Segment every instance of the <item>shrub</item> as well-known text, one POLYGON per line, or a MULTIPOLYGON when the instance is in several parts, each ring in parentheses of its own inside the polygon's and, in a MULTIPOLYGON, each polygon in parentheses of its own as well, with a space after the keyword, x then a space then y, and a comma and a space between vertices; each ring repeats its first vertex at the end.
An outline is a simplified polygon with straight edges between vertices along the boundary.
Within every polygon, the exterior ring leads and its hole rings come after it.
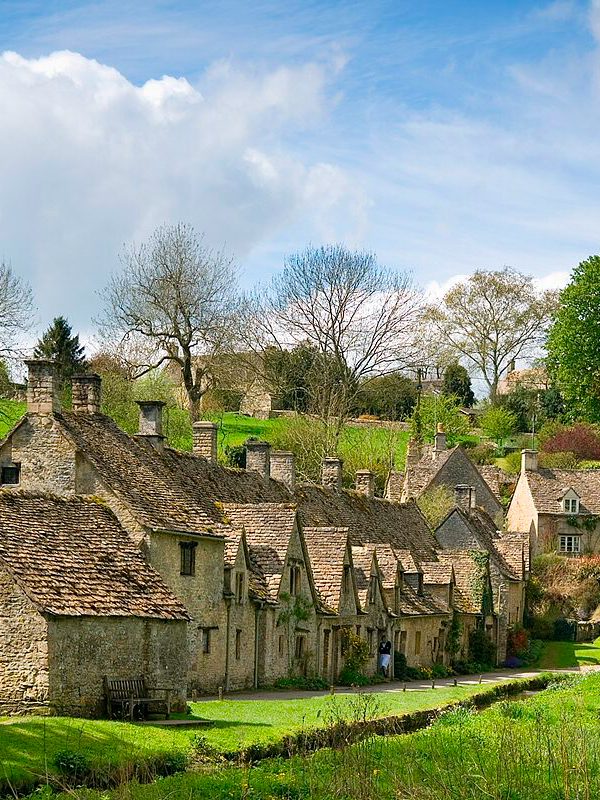
POLYGON ((534 617, 529 628, 531 636, 538 640, 543 640, 545 641, 552 640, 554 636, 554 621, 549 619, 546 617, 534 617))
POLYGON ((490 442, 483 442, 477 445, 476 445, 470 449, 468 455, 475 464, 482 465, 486 465, 493 464, 495 456, 496 449, 494 444, 490 442))
POLYGON ((600 437, 597 430, 594 426, 583 423, 578 423, 558 431, 543 442, 543 451, 547 453, 554 453, 565 452, 574 453, 579 459, 600 460, 600 437))
POLYGON ((234 446, 226 445, 224 451, 227 465, 236 468, 245 469, 246 465, 246 449, 244 445, 238 445, 234 446))
POLYGON ((453 670, 441 663, 434 663, 431 668, 431 676, 435 678, 445 678, 450 676, 453 674, 453 670))
POLYGON ((469 660, 472 662, 485 665, 493 665, 495 662, 496 648, 484 629, 479 627, 469 631, 469 660))
POLYGON ((529 635, 526 629, 520 626, 517 626, 509 631, 507 639, 507 655, 520 657, 529 650, 529 635))
POLYGON ((328 681, 321 677, 317 676, 291 676, 286 678, 281 678, 274 682, 274 687, 278 689, 290 689, 305 690, 309 691, 327 689, 329 685, 328 681))
POLYGON ((338 683, 343 686, 365 686, 372 682, 372 678, 368 677, 358 670, 352 667, 344 666, 340 673, 338 680, 338 683))
POLYGON ((502 450, 505 440, 517 431, 517 417, 510 411, 500 406, 490 406, 484 413, 481 418, 481 427, 485 434, 497 444, 502 450))
POLYGON ((521 453, 517 450, 506 455, 504 463, 505 463, 505 470, 512 474, 519 473, 521 468, 521 453))
POLYGON ((240 406, 243 396, 243 392, 235 390, 220 388, 211 388, 203 395, 202 402, 202 407, 203 413, 226 412, 239 412, 240 406))
POLYGON ((394 651, 394 675, 397 680, 402 680, 406 678, 406 673, 408 668, 406 656, 405 654, 399 651, 394 651))
POLYGON ((562 618, 554 620, 553 631, 553 639, 560 641, 575 641, 577 626, 575 621, 562 618))
POLYGON ((430 526, 434 529, 441 523, 454 506, 454 496, 452 490, 445 485, 439 485, 423 493, 417 500, 418 507, 427 520, 430 526))
POLYGON ((577 456, 574 452, 559 452, 551 453, 541 452, 539 459, 539 463, 541 467, 552 469, 575 469, 579 467, 579 460, 577 456))
POLYGON ((68 749, 64 749, 55 753, 52 760, 54 766, 61 775, 80 779, 90 772, 90 762, 87 756, 81 752, 68 749))

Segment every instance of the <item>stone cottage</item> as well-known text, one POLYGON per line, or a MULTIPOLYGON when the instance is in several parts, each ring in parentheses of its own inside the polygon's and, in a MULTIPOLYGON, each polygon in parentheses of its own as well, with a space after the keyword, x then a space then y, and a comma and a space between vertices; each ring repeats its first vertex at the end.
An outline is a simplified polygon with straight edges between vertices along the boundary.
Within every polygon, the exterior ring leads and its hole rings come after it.
POLYGON ((541 468, 538 463, 538 453, 533 450, 523 450, 520 475, 507 512, 507 528, 529 534, 532 555, 554 552, 567 556, 575 556, 583 554, 595 554, 600 552, 600 529, 598 525, 600 510, 600 470, 574 469, 570 470, 541 468))
POLYGON ((68 497, 3 489, 0 493, 0 713, 47 709, 60 714, 98 715, 103 712, 103 677, 122 678, 145 675, 149 686, 169 690, 174 708, 182 708, 186 697, 188 612, 141 555, 108 506, 96 498, 68 497))

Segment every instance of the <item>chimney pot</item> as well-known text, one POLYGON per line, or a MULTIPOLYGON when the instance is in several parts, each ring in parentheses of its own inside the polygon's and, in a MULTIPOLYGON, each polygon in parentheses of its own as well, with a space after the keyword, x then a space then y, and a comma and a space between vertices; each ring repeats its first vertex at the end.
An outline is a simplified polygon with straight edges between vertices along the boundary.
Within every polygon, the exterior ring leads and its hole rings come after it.
POLYGON ((356 473, 355 485, 356 491, 366 496, 371 498, 374 496, 375 484, 375 475, 369 470, 358 470, 356 473))
POLYGON ((538 451, 531 449, 523 449, 521 456, 521 471, 524 472, 531 471, 535 472, 538 471, 538 451))
POLYGON ((49 414, 60 412, 60 402, 58 394, 58 382, 56 376, 56 367, 54 361, 43 359, 31 359, 24 362, 28 368, 27 395, 27 409, 29 413, 49 414))
POLYGON ((163 423, 163 410, 165 405, 165 401, 136 401, 140 410, 139 421, 139 431, 137 436, 146 438, 157 450, 162 450, 164 446, 163 423))
POLYGON ((72 379, 72 408, 75 413, 100 413, 101 397, 101 377, 94 373, 86 374, 74 375, 72 379))
POLYGON ((465 485, 456 485, 454 490, 455 504, 456 507, 465 511, 469 511, 471 507, 472 487, 465 485))
POLYGON ((270 476, 275 479, 285 484, 289 491, 293 492, 295 487, 295 456, 293 452, 275 451, 270 452, 270 476))
POLYGON ((322 462, 322 485, 336 492, 342 491, 342 474, 343 460, 338 457, 325 457, 322 462))
POLYGON ((248 439, 245 444, 246 450, 246 470, 259 473, 264 480, 270 479, 270 450, 271 446, 268 442, 264 441, 248 439))
POLYGON ((210 421, 197 421, 192 424, 193 432, 193 453, 206 459, 210 464, 217 464, 217 424, 210 421))

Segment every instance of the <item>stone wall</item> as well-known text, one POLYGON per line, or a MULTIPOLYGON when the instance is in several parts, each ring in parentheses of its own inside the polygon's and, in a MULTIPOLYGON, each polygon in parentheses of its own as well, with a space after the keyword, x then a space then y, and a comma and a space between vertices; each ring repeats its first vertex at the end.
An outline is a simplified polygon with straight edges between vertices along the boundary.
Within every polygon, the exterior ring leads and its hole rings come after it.
POLYGON ((46 704, 48 697, 48 675, 47 624, 45 618, 40 614, 7 572, 0 568, 0 714, 15 713, 34 710, 46 704))
POLYGON ((520 475, 507 512, 506 526, 507 530, 526 533, 530 535, 531 553, 532 557, 536 555, 541 551, 538 549, 537 536, 538 516, 529 487, 526 474, 522 472, 520 475))
POLYGON ((75 492, 75 449, 62 433, 58 421, 50 415, 29 415, 0 449, 0 462, 5 463, 13 462, 21 464, 20 486, 29 490, 40 488, 60 494, 75 492))
POLYGON ((186 622, 154 620, 129 617, 55 617, 48 620, 49 698, 51 710, 58 714, 99 716, 105 712, 103 680, 105 676, 116 678, 146 677, 149 686, 171 688, 171 699, 176 709, 182 710, 185 706, 186 667, 187 659, 186 622))
POLYGON ((406 656, 408 666, 412 667, 421 666, 430 666, 438 661, 443 661, 445 657, 444 649, 446 632, 444 625, 448 620, 448 615, 426 615, 420 616, 402 617, 394 623, 394 637, 393 642, 395 646, 401 639, 402 632, 406 633, 404 652, 406 656))
POLYGON ((224 685, 227 690, 232 690, 252 687, 254 683, 255 659, 255 645, 256 605, 248 598, 248 575, 243 547, 240 547, 231 571, 230 582, 230 590, 234 595, 230 602, 229 609, 229 657, 227 667, 227 679, 224 685), (236 575, 243 575, 244 585, 244 590, 241 602, 235 597, 236 581, 236 575))

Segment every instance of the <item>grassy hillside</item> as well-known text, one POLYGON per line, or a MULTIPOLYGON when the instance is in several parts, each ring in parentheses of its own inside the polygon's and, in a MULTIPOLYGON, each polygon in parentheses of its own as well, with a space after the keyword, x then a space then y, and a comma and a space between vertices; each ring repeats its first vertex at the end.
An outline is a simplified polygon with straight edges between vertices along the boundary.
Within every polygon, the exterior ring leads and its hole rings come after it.
POLYGON ((26 412, 26 403, 9 400, 0 400, 0 439, 3 439, 14 425, 26 412))

